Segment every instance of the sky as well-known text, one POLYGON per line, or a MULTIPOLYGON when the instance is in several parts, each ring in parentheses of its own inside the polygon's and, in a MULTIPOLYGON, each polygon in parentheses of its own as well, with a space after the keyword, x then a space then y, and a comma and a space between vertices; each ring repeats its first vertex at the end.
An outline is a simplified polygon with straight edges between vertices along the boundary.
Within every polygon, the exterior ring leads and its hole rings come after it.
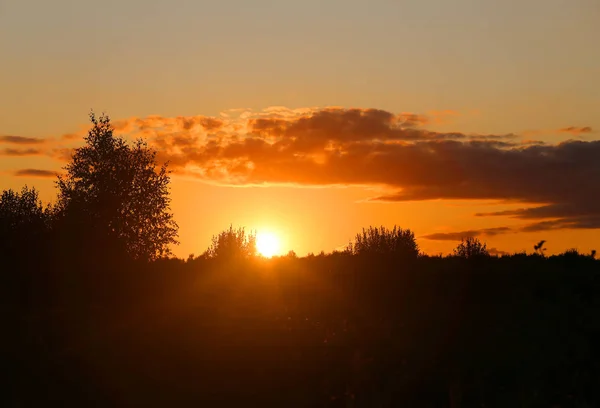
POLYGON ((65 152, 81 144, 90 109, 109 114, 119 134, 147 139, 172 168, 172 209, 180 228, 180 245, 173 250, 178 257, 205 251, 212 235, 232 225, 278 234, 283 252, 327 252, 345 245, 363 226, 396 224, 414 231, 421 249, 429 253, 449 253, 462 236, 477 236, 496 251, 531 251, 536 243, 545 238, 550 254, 574 247, 586 252, 600 246, 600 114, 600 4, 595 0, 422 0, 218 1, 148 0, 66 1, 0 0, 0 188, 20 189, 24 184, 37 187, 46 202, 55 198, 54 177, 65 164, 65 152))

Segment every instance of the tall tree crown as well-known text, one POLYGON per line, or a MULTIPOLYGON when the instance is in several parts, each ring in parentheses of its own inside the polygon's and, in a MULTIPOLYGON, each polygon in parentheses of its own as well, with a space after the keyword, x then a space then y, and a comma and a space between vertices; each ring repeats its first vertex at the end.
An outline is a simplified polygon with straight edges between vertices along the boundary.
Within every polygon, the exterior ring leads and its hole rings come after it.
POLYGON ((92 111, 90 115, 92 126, 85 138, 85 146, 75 149, 70 163, 64 169, 66 174, 57 179, 59 194, 58 207, 62 214, 86 225, 94 234, 101 234, 119 242, 133 258, 150 260, 170 254, 169 245, 177 243, 177 226, 170 211, 169 184, 170 180, 166 163, 159 168, 156 162, 156 152, 150 149, 144 140, 138 139, 130 146, 123 137, 115 136, 109 117, 103 114, 98 119, 92 111))

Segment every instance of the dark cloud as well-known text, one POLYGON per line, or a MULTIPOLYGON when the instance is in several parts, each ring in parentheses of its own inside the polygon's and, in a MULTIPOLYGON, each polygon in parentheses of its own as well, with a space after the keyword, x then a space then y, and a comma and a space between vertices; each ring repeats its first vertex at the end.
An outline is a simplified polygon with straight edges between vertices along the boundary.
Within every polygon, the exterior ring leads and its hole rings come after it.
MULTIPOLYGON (((596 215, 586 216, 573 215, 568 217, 564 216, 558 216, 562 218, 539 221, 522 226, 513 228, 509 227, 500 227, 487 229, 442 233, 435 233, 423 236, 423 238, 432 240, 453 241, 459 241, 468 237, 494 236, 511 232, 515 233, 520 232, 539 232, 563 229, 596 229, 600 228, 600 216, 596 215)), ((510 212, 500 212, 496 213, 478 214, 478 216, 487 215, 505 215, 510 212)))
POLYGON ((581 216, 577 215, 571 216, 564 216, 558 219, 541 221, 527 225, 520 230, 524 232, 534 232, 550 230, 565 229, 596 229, 600 228, 600 215, 595 214, 593 215, 587 215, 581 216))
POLYGON ((21 136, 3 135, 5 136, 0 136, 0 143, 23 144, 41 144, 45 142, 45 140, 36 138, 26 137, 21 136))
MULTIPOLYGON (((467 134, 459 132, 433 132, 423 127, 436 121, 436 116, 411 113, 396 114, 378 109, 309 108, 293 110, 279 107, 256 113, 245 110, 237 117, 214 118, 199 116, 165 118, 160 116, 115 121, 116 131, 145 138, 157 151, 159 161, 169 161, 172 170, 179 174, 193 175, 203 180, 232 185, 282 183, 306 185, 373 185, 385 188, 388 192, 372 199, 376 201, 412 201, 442 199, 491 199, 523 204, 523 209, 478 215, 512 217, 528 221, 523 230, 567 228, 598 228, 600 188, 600 141, 569 141, 558 144, 545 144, 535 141, 519 141, 520 136, 513 134, 467 134)), ((70 150, 63 146, 53 146, 48 154, 63 160, 69 157, 70 150)), ((459 233, 483 234, 477 230, 446 234, 447 239, 456 239, 459 233)), ((564 131, 590 132, 590 127, 579 128, 571 127, 564 131)))
POLYGON ((254 136, 262 138, 281 138, 294 147, 306 151, 325 148, 329 143, 347 143, 367 141, 373 142, 406 141, 450 139, 463 139, 468 137, 461 133, 439 133, 415 128, 427 123, 427 118, 421 115, 404 113, 399 115, 376 109, 347 109, 333 108, 319 111, 295 119, 267 118, 250 119, 249 123, 250 133, 254 136))
POLYGON ((523 145, 545 145, 546 143, 542 141, 538 140, 534 140, 528 139, 526 140, 522 140, 521 143, 523 145))
POLYGON ((22 170, 17 170, 14 174, 15 176, 26 177, 39 177, 43 178, 52 177, 56 177, 57 173, 58 172, 45 170, 37 169, 20 169, 22 170))
POLYGON ((5 156, 17 156, 15 157, 24 156, 38 155, 42 154, 42 150, 30 148, 24 149, 5 148, 7 149, 4 149, 0 150, 0 155, 5 156))
POLYGON ((471 230, 458 232, 440 233, 435 233, 423 236, 423 238, 431 240, 454 241, 460 241, 464 239, 472 237, 489 236, 495 236, 500 234, 504 234, 512 231, 512 229, 508 227, 495 227, 497 228, 492 228, 476 230, 471 230))
POLYGON ((148 139, 159 149, 159 158, 170 161, 173 167, 204 179, 229 184, 289 183, 311 185, 375 185, 384 186, 394 191, 371 199, 379 201, 413 201, 439 199, 491 199, 523 203, 525 209, 484 215, 500 215, 540 221, 557 220, 555 228, 597 228, 596 220, 600 213, 599 199, 600 191, 595 180, 600 180, 600 141, 569 141, 554 145, 517 142, 515 134, 497 135, 469 135, 457 132, 432 132, 419 127, 426 119, 410 114, 397 114, 375 109, 352 109, 330 108, 301 114, 296 116, 258 117, 249 118, 242 126, 216 137, 207 137, 187 132, 157 132, 148 139))
MULTIPOLYGON (((464 144, 453 156, 460 160, 456 178, 447 177, 447 183, 435 183, 407 186, 401 192, 378 198, 384 200, 417 200, 438 198, 515 200, 530 204, 537 203, 541 205, 514 210, 479 214, 479 216, 506 216, 522 219, 545 221, 530 224, 522 229, 526 232, 566 228, 600 228, 600 188, 596 182, 600 177, 600 141, 586 142, 572 141, 557 145, 533 146, 517 149, 485 149, 478 158, 468 152, 464 144)), ((452 171, 449 165, 446 171, 452 171)), ((440 167, 434 164, 431 168, 440 167)))
POLYGON ((568 196, 563 198, 562 202, 540 206, 507 211, 492 212, 484 213, 477 213, 476 216, 502 216, 525 220, 545 220, 535 222, 524 226, 520 231, 527 232, 534 232, 547 230, 564 229, 593 229, 600 228, 600 204, 598 201, 599 191, 591 191, 589 194, 589 201, 584 194, 580 197, 574 196, 568 196))

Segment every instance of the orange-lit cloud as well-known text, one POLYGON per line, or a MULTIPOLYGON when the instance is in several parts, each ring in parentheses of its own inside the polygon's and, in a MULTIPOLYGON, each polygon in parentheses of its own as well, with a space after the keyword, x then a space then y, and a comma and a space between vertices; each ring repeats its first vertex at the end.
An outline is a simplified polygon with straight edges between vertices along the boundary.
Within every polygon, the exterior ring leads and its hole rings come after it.
MULTIPOLYGON (((596 221, 600 213, 597 204, 598 190, 593 183, 578 184, 577 180, 598 179, 600 164, 595 157, 600 157, 600 142, 570 141, 555 145, 544 145, 537 142, 515 142, 517 135, 467 135, 459 132, 449 133, 432 132, 420 127, 427 122, 418 115, 394 114, 382 110, 329 108, 285 116, 278 112, 276 117, 249 117, 241 130, 215 138, 191 139, 162 133, 154 140, 160 142, 162 159, 170 161, 175 168, 186 169, 186 174, 227 184, 291 183, 309 185, 381 185, 398 191, 379 196, 374 200, 393 201, 408 201, 438 199, 498 199, 543 204, 536 209, 548 208, 556 210, 537 214, 537 219, 556 218, 552 228, 598 228, 596 221), (571 207, 571 214, 562 210, 566 205, 571 207), (590 210, 593 217, 584 218, 590 210)), ((547 224, 526 225, 527 230, 551 225, 547 224)), ((515 217, 520 214, 503 214, 515 217)))
POLYGON ((568 133, 572 134, 573 135, 578 135, 588 133, 592 133, 592 128, 588 126, 584 127, 580 127, 570 126, 572 127, 568 127, 560 129, 559 128, 559 132, 568 133))
MULTIPOLYGON (((530 220, 523 228, 600 228, 599 190, 595 181, 600 179, 600 141, 568 141, 557 144, 546 144, 536 141, 522 141, 516 134, 467 134, 459 132, 435 132, 425 128, 436 114, 393 113, 377 109, 347 109, 336 107, 291 109, 283 107, 273 107, 259 112, 248 109, 231 110, 216 118, 203 116, 173 117, 152 116, 114 121, 115 131, 128 137, 142 137, 157 150, 159 161, 168 161, 175 173, 194 177, 207 182, 234 185, 290 184, 315 186, 336 185, 371 185, 385 188, 388 192, 371 199, 379 201, 413 201, 439 199, 490 199, 522 202, 525 209, 509 212, 484 214, 530 220)), ((70 147, 53 143, 46 152, 52 157, 67 160, 71 152, 70 147)), ((486 232, 469 231, 473 236, 491 234, 493 229, 486 232)))

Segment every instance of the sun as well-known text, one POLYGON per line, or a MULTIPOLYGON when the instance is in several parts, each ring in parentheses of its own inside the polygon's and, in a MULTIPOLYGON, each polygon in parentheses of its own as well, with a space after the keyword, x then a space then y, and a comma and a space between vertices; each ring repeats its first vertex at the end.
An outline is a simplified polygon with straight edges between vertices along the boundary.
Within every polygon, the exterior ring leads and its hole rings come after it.
POLYGON ((256 238, 256 244, 257 250, 259 254, 265 257, 269 258, 279 253, 280 249, 280 244, 279 240, 277 236, 269 232, 258 232, 256 238))

